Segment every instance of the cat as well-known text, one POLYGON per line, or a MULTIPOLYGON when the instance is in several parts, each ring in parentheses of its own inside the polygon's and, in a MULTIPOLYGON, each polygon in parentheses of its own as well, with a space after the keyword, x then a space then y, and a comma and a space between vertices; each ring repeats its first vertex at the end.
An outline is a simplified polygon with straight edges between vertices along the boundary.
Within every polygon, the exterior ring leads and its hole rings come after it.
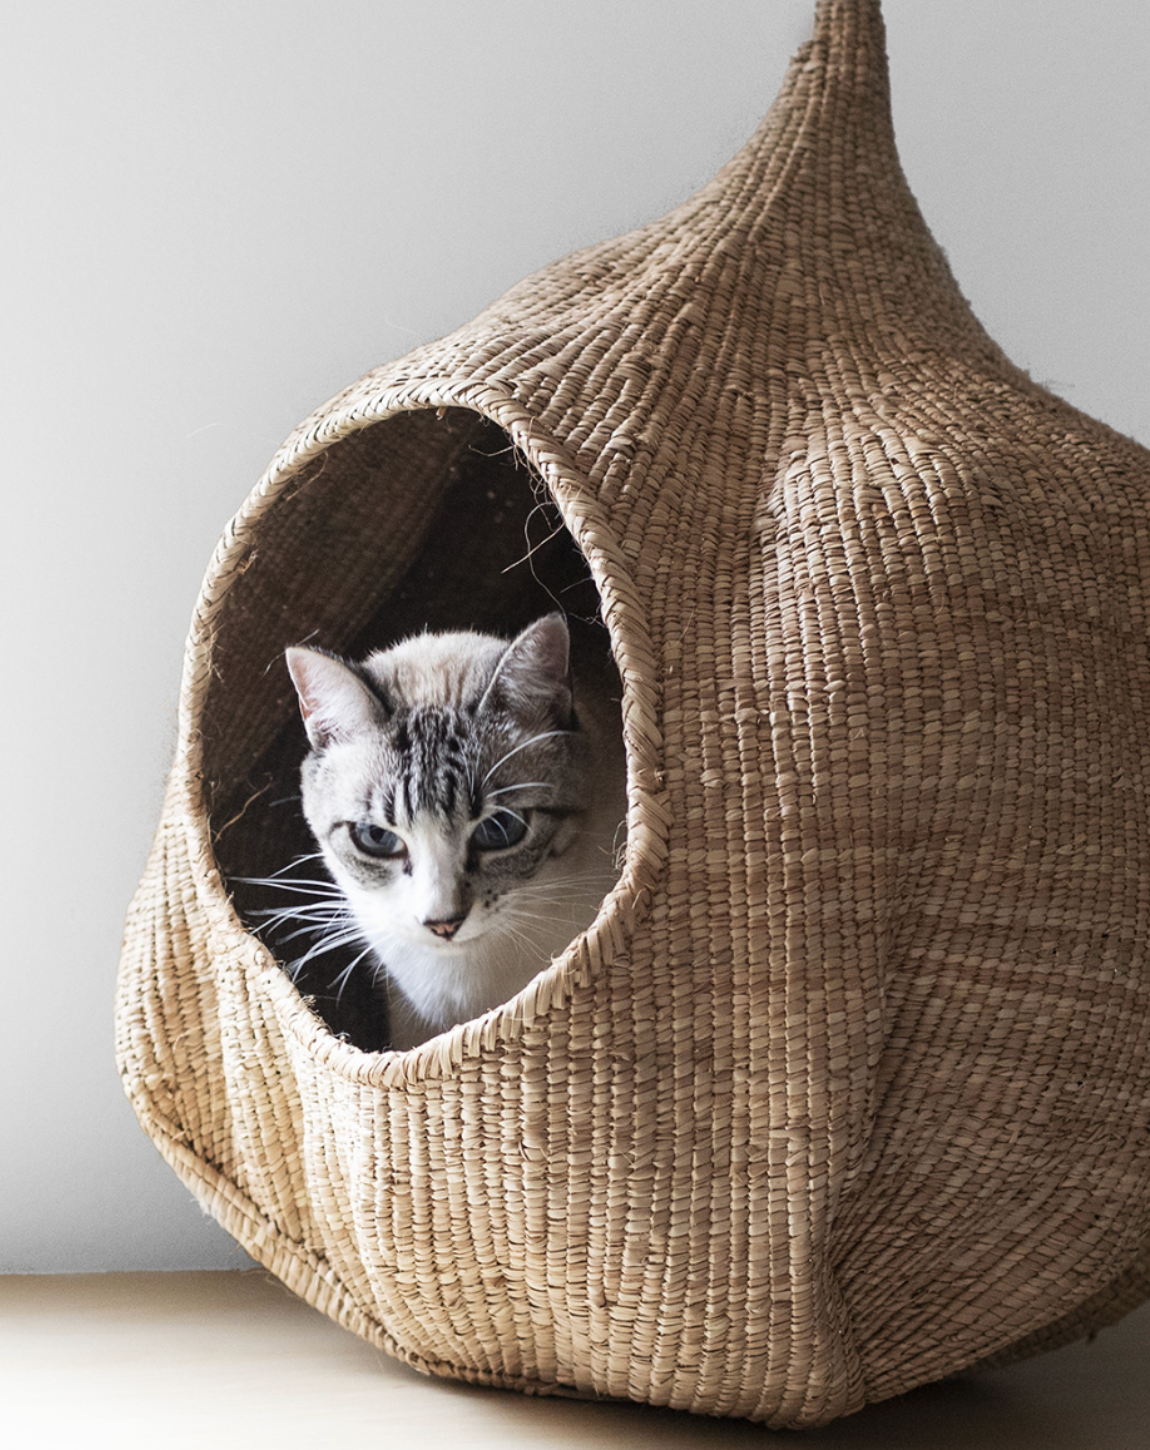
POLYGON ((596 723, 594 691, 576 709, 570 664, 570 634, 562 613, 540 617, 511 641, 473 632, 417 635, 354 664, 320 650, 294 646, 285 653, 311 749, 301 769, 303 813, 335 884, 310 912, 333 936, 359 946, 389 1011, 391 1047, 404 1050, 511 999, 588 925, 617 878, 616 853, 625 803, 620 725, 596 723))

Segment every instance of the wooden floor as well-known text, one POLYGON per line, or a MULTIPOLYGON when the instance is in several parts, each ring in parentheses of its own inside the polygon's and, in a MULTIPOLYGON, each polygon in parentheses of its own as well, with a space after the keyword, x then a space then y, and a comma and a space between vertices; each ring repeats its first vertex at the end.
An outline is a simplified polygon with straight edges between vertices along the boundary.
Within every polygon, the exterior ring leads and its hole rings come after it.
POLYGON ((389 1450, 503 1450, 508 1447, 674 1450, 678 1447, 848 1447, 857 1450, 1147 1450, 1150 1445, 1150 1305, 1096 1339, 1003 1371, 916 1392, 814 1433, 774 1435, 744 1422, 714 1421, 638 1406, 535 1399, 426 1379, 381 1355, 290 1295, 263 1271, 245 1272, 0 1277, 0 1428, 5 1446, 56 1450, 56 1446, 220 1450, 355 1450, 368 1446, 389 1450))

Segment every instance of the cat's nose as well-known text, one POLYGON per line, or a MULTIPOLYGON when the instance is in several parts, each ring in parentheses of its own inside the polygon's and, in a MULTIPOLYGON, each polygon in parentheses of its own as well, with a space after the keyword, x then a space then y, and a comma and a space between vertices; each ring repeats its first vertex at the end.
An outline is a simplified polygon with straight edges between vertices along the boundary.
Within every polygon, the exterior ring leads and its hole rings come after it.
POLYGON ((452 940, 466 918, 466 914, 438 920, 425 919, 423 925, 435 935, 443 940, 452 940))

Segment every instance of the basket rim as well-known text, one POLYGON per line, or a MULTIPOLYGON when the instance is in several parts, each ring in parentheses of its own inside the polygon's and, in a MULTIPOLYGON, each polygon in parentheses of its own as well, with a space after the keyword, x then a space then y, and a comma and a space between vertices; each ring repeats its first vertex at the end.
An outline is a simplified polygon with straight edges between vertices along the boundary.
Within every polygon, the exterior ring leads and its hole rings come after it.
POLYGON ((185 656, 176 765, 182 796, 180 813, 199 894, 223 954, 241 947, 250 989, 267 989, 281 1025, 303 1048, 349 1081, 381 1087, 446 1076, 458 1065, 518 1038, 524 1028, 562 1004, 571 990, 586 986, 619 958, 649 903, 666 856, 670 821, 663 804, 663 752, 659 687, 651 635, 626 561, 590 485, 563 448, 506 386, 467 379, 406 377, 400 385, 380 379, 370 394, 340 407, 343 395, 305 421, 286 441, 223 534, 201 587, 185 656), (334 1036, 308 1004, 266 946, 240 923, 215 857, 205 793, 202 722, 212 670, 211 655, 222 609, 231 586, 248 568, 261 521, 305 468, 336 442, 402 413, 463 409, 500 426, 546 487, 591 571, 622 685, 623 737, 627 763, 627 842, 620 876, 591 923, 567 948, 506 1003, 406 1051, 366 1052, 334 1036))

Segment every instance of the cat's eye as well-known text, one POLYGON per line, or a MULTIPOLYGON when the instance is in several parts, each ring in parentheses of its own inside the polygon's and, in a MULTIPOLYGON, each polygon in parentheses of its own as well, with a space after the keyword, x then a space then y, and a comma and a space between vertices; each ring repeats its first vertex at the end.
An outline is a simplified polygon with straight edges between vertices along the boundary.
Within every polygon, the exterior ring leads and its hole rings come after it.
POLYGON ((354 823, 350 827, 350 835, 355 845, 366 854, 378 858, 394 858, 406 855, 406 847, 398 835, 386 828, 367 821, 354 823))
POLYGON ((472 834, 472 842, 479 850, 498 850, 507 848, 521 842, 527 833, 527 824, 522 817, 508 810, 498 810, 481 821, 472 834))

